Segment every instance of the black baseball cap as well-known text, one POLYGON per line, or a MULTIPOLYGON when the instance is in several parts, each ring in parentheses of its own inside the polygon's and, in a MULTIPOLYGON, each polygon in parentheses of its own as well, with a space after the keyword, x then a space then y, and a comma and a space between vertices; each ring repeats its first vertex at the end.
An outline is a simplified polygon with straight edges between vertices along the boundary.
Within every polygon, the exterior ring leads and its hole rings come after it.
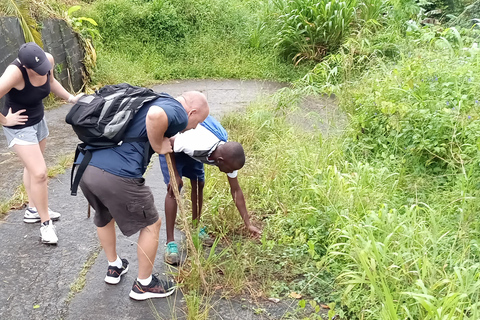
POLYGON ((37 44, 33 42, 29 42, 22 45, 19 50, 18 54, 18 58, 21 64, 28 68, 33 70, 40 75, 44 75, 48 73, 48 71, 52 68, 51 64, 42 48, 37 45, 37 44))

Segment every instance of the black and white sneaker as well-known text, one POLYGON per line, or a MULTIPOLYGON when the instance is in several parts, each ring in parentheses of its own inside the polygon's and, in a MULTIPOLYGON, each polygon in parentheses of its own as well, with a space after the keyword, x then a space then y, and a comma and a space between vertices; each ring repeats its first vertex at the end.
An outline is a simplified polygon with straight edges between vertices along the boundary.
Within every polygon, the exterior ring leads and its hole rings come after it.
POLYGON ((175 285, 173 281, 165 280, 160 280, 154 275, 152 275, 152 280, 148 286, 141 285, 138 281, 134 281, 132 289, 129 295, 131 299, 138 300, 144 300, 152 298, 160 298, 170 296, 175 290, 175 285))
POLYGON ((40 230, 41 238, 42 243, 49 244, 57 244, 58 242, 58 237, 56 233, 56 229, 51 220, 45 221, 47 222, 42 223, 40 230))
POLYGON ((117 284, 121 281, 121 276, 127 273, 128 271, 129 266, 129 262, 125 259, 121 259, 122 263, 122 267, 120 268, 113 266, 109 266, 107 272, 107 274, 105 278, 105 282, 109 284, 117 284))

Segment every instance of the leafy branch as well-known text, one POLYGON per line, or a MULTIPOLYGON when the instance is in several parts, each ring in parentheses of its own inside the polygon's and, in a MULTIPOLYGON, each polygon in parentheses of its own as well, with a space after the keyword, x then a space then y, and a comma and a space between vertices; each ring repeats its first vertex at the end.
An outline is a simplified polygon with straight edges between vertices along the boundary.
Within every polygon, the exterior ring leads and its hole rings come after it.
POLYGON ((1 5, 4 12, 8 15, 12 15, 18 18, 23 32, 24 36, 26 42, 34 42, 43 48, 43 45, 40 32, 37 29, 37 22, 29 14, 28 8, 27 1, 17 0, 8 0, 1 5))

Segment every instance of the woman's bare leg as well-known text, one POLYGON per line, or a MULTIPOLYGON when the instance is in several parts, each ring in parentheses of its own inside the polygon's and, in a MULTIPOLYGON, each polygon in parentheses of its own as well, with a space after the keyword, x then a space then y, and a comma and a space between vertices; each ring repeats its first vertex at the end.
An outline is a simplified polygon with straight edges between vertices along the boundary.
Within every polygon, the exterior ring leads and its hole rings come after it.
MULTIPOLYGON (((26 168, 24 168, 23 178, 23 182, 27 193, 28 201, 28 206, 31 207, 35 207, 35 203, 33 201, 31 197, 30 182, 30 177, 28 172, 26 168)), ((47 142, 46 138, 39 142, 40 149, 42 153, 42 155, 44 154, 46 147, 46 142, 47 142)))
MULTIPOLYGON (((42 222, 49 220, 48 207, 47 169, 40 144, 36 144, 34 145, 14 145, 14 150, 20 158, 23 163, 25 168, 24 172, 24 178, 27 182, 28 187, 27 192, 32 206, 34 203, 42 222), (25 176, 26 171, 26 178, 25 176)), ((46 140, 42 140, 43 143, 46 140)))

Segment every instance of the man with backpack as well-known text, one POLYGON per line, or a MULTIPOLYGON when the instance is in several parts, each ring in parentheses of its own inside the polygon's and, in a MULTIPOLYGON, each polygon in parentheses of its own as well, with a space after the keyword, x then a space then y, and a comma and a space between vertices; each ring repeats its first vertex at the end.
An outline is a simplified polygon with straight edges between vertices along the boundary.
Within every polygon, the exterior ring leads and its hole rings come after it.
MULTIPOLYGON (((182 131, 195 127, 207 117, 209 108, 206 98, 201 92, 189 91, 176 98, 163 94, 159 98, 145 103, 138 109, 126 128, 124 139, 114 147, 90 149, 91 158, 80 181, 80 186, 89 203, 95 210, 94 220, 100 242, 108 260, 108 268, 105 281, 110 284, 117 284, 130 267, 127 259, 122 259, 117 255, 116 246, 115 221, 123 235, 130 236, 140 231, 137 250, 138 262, 138 274, 129 295, 132 299, 143 300, 151 298, 166 297, 174 292, 173 282, 158 279, 152 272, 158 245, 161 221, 155 206, 152 193, 142 177, 146 169, 145 162, 145 153, 148 161, 152 155, 146 140, 155 153, 166 154, 173 151, 169 138, 182 131)), ((84 154, 80 154, 77 163, 82 160, 84 154)))
MULTIPOLYGON (((237 178, 238 170, 244 166, 245 156, 242 145, 237 142, 227 142, 228 134, 218 121, 209 115, 203 122, 194 129, 180 133, 170 139, 173 146, 176 180, 180 189, 183 184, 181 176, 190 178, 191 186, 192 218, 195 227, 199 221, 203 204, 203 190, 205 182, 204 171, 204 164, 214 165, 218 167, 220 171, 226 173, 233 199, 247 229, 255 236, 259 236, 261 232, 258 228, 251 224, 243 193, 237 178)), ((177 245, 174 238, 174 229, 177 211, 177 205, 173 191, 170 185, 170 177, 165 157, 160 154, 160 164, 164 178, 164 182, 168 185, 168 190, 165 200, 165 210, 167 241, 165 252, 165 262, 174 265, 179 264, 180 260, 177 245)), ((211 246, 214 242, 203 227, 199 233, 199 239, 206 245, 211 246)))

